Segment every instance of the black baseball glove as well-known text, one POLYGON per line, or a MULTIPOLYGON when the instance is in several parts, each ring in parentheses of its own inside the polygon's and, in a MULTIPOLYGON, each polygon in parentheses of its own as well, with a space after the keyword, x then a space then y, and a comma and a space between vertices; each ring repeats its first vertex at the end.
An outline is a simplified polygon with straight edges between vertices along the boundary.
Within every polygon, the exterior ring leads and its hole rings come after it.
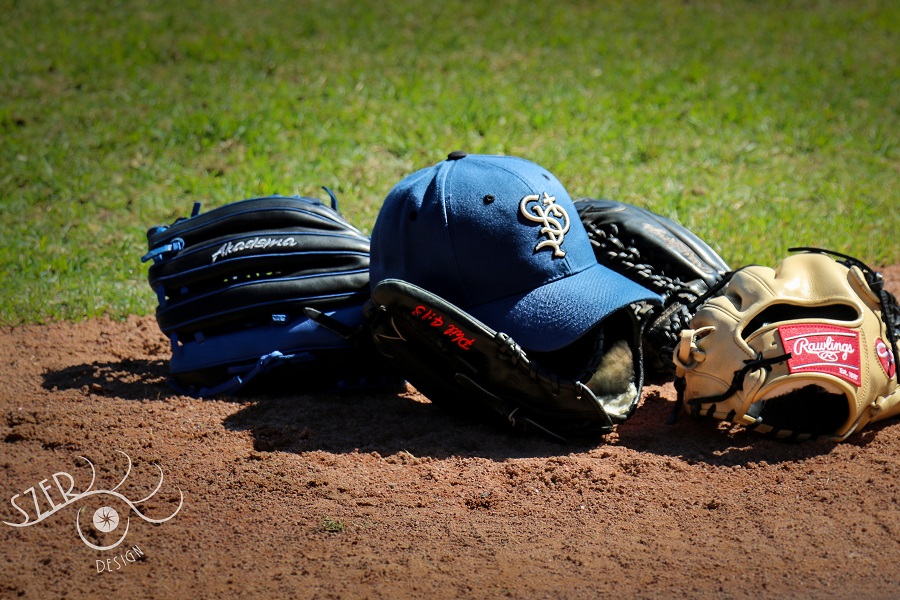
POLYGON ((274 196, 238 201, 201 214, 198 202, 190 218, 180 218, 168 226, 152 227, 147 234, 149 251, 141 261, 154 260, 149 269, 149 283, 158 296, 156 316, 159 327, 171 340, 172 354, 170 364, 172 387, 195 396, 209 396, 246 390, 275 389, 286 379, 292 390, 301 391, 363 387, 401 380, 385 371, 385 365, 374 351, 367 353, 356 338, 363 323, 363 305, 369 298, 369 239, 340 215, 333 194, 331 207, 314 198, 274 196), (274 368, 289 363, 290 369, 274 368))
POLYGON ((368 327, 375 347, 396 365, 402 365, 402 374, 421 392, 434 402, 461 415, 494 422, 520 431, 541 433, 557 440, 605 434, 632 415, 639 399, 643 380, 637 319, 627 306, 608 318, 569 347, 559 351, 543 353, 526 352, 507 334, 494 331, 458 307, 430 292, 399 279, 386 279, 376 285, 366 310, 368 327))
POLYGON ((592 244, 598 262, 662 296, 663 304, 640 306, 639 317, 644 326, 643 345, 648 376, 674 377, 672 352, 702 299, 722 284, 724 276, 730 269, 723 259, 705 242, 692 232, 670 219, 631 204, 605 199, 579 198, 575 204, 592 244))

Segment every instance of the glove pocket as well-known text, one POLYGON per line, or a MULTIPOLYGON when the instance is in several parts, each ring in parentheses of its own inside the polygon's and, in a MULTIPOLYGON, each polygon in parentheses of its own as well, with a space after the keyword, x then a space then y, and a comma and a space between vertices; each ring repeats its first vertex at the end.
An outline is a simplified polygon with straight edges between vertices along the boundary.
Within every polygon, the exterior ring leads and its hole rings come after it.
POLYGON ((747 340, 762 356, 770 360, 764 384, 753 397, 748 413, 761 419, 760 431, 772 433, 780 437, 806 438, 832 435, 852 427, 862 407, 858 403, 861 387, 867 387, 864 368, 861 362, 862 339, 859 330, 827 322, 792 321, 763 328, 747 340))

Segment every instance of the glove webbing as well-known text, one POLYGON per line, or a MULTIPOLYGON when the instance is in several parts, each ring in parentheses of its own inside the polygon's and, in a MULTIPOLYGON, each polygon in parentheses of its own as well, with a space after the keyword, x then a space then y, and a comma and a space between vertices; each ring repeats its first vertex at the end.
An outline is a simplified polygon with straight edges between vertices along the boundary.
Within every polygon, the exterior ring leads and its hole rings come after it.
MULTIPOLYGON (((673 278, 660 273, 652 266, 644 262, 639 250, 632 245, 626 245, 618 236, 618 228, 615 223, 601 228, 589 221, 586 226, 590 231, 591 242, 606 258, 606 264, 622 275, 663 296, 663 303, 659 306, 653 305, 645 307, 640 314, 641 319, 648 319, 645 333, 660 349, 662 355, 674 349, 678 333, 689 326, 691 318, 699 304, 711 295, 711 290, 699 297, 689 291, 689 287, 677 277, 673 278)), ((719 282, 714 287, 717 292, 724 285, 719 282)))
MULTIPOLYGON (((610 264, 621 268, 619 273, 658 293, 666 300, 685 288, 682 281, 655 272, 652 266, 643 262, 640 252, 634 246, 626 245, 618 236, 618 228, 615 224, 611 224, 606 228, 599 227, 593 223, 586 224, 592 234, 591 243, 602 251, 606 256, 610 264)), ((684 294, 692 299, 694 294, 684 294)))

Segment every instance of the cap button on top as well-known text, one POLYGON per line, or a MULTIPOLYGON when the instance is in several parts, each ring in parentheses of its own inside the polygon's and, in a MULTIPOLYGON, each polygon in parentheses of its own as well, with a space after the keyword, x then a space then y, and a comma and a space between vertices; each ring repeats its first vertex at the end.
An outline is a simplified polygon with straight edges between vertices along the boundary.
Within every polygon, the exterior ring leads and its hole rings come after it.
POLYGON ((468 154, 463 151, 458 150, 452 152, 447 155, 447 160, 458 160, 464 158, 468 154))

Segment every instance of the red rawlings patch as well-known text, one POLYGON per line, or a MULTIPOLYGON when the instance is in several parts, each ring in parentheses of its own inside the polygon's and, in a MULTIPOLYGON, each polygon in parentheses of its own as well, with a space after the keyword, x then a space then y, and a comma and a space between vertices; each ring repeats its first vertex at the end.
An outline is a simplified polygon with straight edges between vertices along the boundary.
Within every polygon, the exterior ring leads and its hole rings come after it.
POLYGON ((792 353, 788 363, 790 373, 822 373, 835 376, 857 386, 860 385, 861 372, 860 345, 858 332, 848 328, 818 323, 813 324, 791 325, 779 326, 778 331, 786 351, 792 353))
POLYGON ((876 352, 880 362, 888 378, 893 378, 896 373, 896 365, 894 357, 890 347, 882 340, 879 338, 876 342, 876 352))

